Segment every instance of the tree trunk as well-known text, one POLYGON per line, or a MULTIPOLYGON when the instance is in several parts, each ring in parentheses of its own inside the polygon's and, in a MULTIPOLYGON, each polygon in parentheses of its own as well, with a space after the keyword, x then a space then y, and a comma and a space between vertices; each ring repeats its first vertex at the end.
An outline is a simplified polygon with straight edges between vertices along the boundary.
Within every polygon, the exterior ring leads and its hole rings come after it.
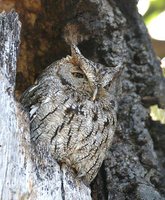
POLYGON ((1 109, 0 122, 1 131, 0 138, 0 158, 1 156, 0 164, 1 168, 0 169, 0 194, 1 200, 18 200, 27 199, 32 200, 36 199, 40 200, 45 199, 55 199, 59 200, 66 199, 85 199, 83 200, 91 199, 90 194, 90 189, 83 184, 80 180, 75 180, 75 177, 70 173, 68 168, 64 164, 61 168, 47 153, 43 163, 38 159, 31 148, 30 144, 29 119, 23 111, 19 103, 14 100, 14 94, 16 70, 16 58, 18 51, 21 24, 18 19, 18 15, 14 12, 8 14, 4 13, 0 13, 0 39, 1 37, 0 46, 0 88, 1 93, 0 102, 0 111, 1 109))
MULTIPOLYGON (((148 34, 141 17, 138 13, 136 7, 136 1, 116 0, 91 0, 77 1, 73 0, 49 1, 44 0, 29 2, 25 0, 21 1, 17 0, 15 5, 22 22, 22 35, 17 74, 16 94, 17 98, 27 87, 33 83, 36 77, 47 66, 52 62, 69 54, 70 48, 66 43, 63 37, 65 27, 69 24, 74 24, 78 25, 82 40, 79 47, 83 54, 89 59, 111 67, 121 64, 125 66, 122 81, 122 91, 119 92, 118 126, 113 143, 101 168, 96 178, 91 185, 92 195, 92 199, 99 200, 113 199, 120 200, 132 199, 143 200, 162 199, 165 192, 163 185, 165 179, 163 176, 163 166, 165 162, 163 157, 165 150, 162 144, 165 138, 160 130, 164 130, 164 125, 158 125, 153 129, 154 124, 149 114, 149 105, 158 104, 161 108, 165 107, 165 82, 157 59, 152 49, 148 34)), ((35 191, 34 193, 38 195, 36 199, 42 199, 42 189, 46 199, 55 199, 56 189, 51 197, 51 189, 56 187, 57 179, 62 187, 61 180, 58 176, 52 176, 50 181, 47 173, 48 168, 39 172, 44 178, 40 181, 33 171, 34 167, 29 153, 23 153, 21 158, 21 162, 26 161, 27 165, 22 165, 23 170, 26 175, 26 182, 31 173, 33 185, 29 184, 25 187, 20 189, 19 191, 25 190, 32 199, 30 189, 35 184, 35 191), (49 183, 49 187, 45 186, 49 183)), ((79 192, 72 194, 77 199, 90 199, 89 195, 90 191, 82 183, 82 191, 88 196, 84 196, 79 192)), ((25 127, 27 135, 22 129, 17 129, 23 133, 17 133, 16 141, 23 141, 17 137, 26 137, 27 142, 29 140, 27 124, 25 127)), ((56 163, 52 159, 54 174, 58 171, 62 171, 56 163)), ((21 149, 25 149, 23 152, 27 152, 29 148, 29 142, 26 148, 23 142, 21 149)), ((72 192, 65 191, 65 198, 75 199, 69 196, 72 192)), ((14 145, 15 152, 9 154, 14 156, 19 155, 20 151, 16 154, 16 149, 14 145)), ((13 135, 13 127, 12 132, 5 130, 5 134, 13 135)), ((61 186, 59 190, 59 199, 62 198, 61 186)), ((5 145, 5 149, 10 150, 9 146, 5 145)), ((72 176, 72 182, 77 181, 72 176)), ((75 191, 77 191, 77 184, 75 184, 75 191)), ((25 174, 21 183, 24 183, 25 174)), ((7 125, 1 127, 8 127, 8 123, 6 119, 7 125)), ((12 116, 9 112, 6 116, 12 116)), ((11 175, 8 179, 11 183, 11 175)), ((22 125, 27 123, 20 123, 22 128, 22 125)), ((3 121, 5 118, 2 113, 3 121)), ((19 118, 18 113, 15 117, 19 118)), ((16 143, 11 142, 12 146, 16 143)), ((7 96, 6 90, 3 90, 7 96)))

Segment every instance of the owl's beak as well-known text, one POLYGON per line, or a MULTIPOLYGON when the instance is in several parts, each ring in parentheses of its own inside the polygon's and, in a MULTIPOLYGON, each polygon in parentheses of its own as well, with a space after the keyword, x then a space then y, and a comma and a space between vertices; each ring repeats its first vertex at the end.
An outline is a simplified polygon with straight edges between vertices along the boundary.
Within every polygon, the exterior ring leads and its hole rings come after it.
POLYGON ((96 85, 96 87, 93 94, 92 100, 95 101, 98 93, 98 87, 96 85))

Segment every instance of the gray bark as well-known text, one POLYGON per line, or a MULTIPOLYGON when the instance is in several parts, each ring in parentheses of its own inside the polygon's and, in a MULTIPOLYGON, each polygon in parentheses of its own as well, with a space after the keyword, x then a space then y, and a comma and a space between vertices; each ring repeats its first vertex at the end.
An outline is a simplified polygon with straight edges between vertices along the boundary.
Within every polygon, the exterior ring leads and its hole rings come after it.
POLYGON ((68 168, 64 165, 61 168, 47 153, 43 163, 39 158, 36 158, 35 154, 31 148, 30 141, 29 120, 27 114, 22 109, 19 103, 16 102, 14 98, 15 81, 16 73, 16 63, 18 50, 20 39, 20 33, 21 25, 17 14, 13 12, 7 14, 4 12, 0 14, 0 89, 0 129, 1 127, 0 137, 0 200, 20 200, 24 199, 32 200, 36 199, 40 200, 45 199, 50 200, 55 199, 59 200, 66 199, 85 199, 83 200, 91 199, 90 189, 83 184, 80 180, 75 180, 75 177, 70 173, 68 168))

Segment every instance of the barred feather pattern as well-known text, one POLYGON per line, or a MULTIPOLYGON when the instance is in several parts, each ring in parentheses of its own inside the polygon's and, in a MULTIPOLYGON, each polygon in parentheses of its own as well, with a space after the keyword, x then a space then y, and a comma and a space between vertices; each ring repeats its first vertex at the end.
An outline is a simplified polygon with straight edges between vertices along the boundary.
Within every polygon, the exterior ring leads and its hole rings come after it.
POLYGON ((72 56, 68 56, 52 64, 47 68, 45 70, 33 86, 26 90, 22 97, 22 103, 26 109, 28 109, 30 114, 31 142, 37 146, 38 145, 43 142, 47 145, 52 156, 60 163, 65 163, 72 168, 73 168, 77 175, 83 179, 85 183, 90 184, 97 174, 100 167, 110 146, 115 130, 117 121, 116 117, 117 105, 115 97, 111 85, 120 70, 111 69, 100 64, 96 64, 83 57, 77 47, 73 45, 72 56))

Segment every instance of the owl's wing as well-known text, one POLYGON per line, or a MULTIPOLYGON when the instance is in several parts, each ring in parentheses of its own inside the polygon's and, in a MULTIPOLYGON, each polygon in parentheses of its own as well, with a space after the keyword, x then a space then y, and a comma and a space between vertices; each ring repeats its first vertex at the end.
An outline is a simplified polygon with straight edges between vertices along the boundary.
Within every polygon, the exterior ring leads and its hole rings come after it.
POLYGON ((50 88, 50 84, 54 78, 56 78, 55 76, 57 69, 55 66, 57 66, 58 61, 56 61, 46 68, 42 73, 37 79, 34 84, 25 91, 22 95, 20 99, 20 101, 25 108, 29 110, 29 109, 31 106, 42 102, 42 97, 43 97, 47 96, 48 92, 47 91, 47 87, 50 88))
POLYGON ((56 77, 56 72, 52 65, 36 80, 36 81, 34 85, 27 89, 23 94, 20 100, 20 101, 26 110, 30 113, 30 117, 31 119, 34 117, 37 110, 40 109, 41 105, 49 101, 50 100, 50 96, 56 96, 53 94, 56 94, 61 88, 61 84, 57 76, 56 77))

